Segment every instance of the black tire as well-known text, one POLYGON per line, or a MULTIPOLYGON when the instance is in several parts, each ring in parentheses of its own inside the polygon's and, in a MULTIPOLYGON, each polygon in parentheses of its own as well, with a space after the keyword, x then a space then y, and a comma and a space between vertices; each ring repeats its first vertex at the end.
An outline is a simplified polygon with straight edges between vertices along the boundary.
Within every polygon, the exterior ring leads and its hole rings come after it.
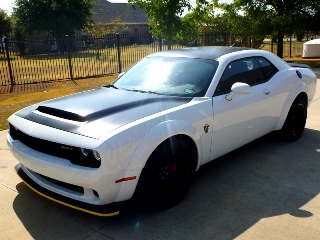
POLYGON ((286 141, 294 141, 298 140, 301 136, 304 130, 306 122, 307 116, 307 105, 305 100, 303 97, 300 97, 296 98, 292 105, 290 109, 283 127, 281 131, 281 133, 283 137, 286 141))
POLYGON ((188 192, 190 188, 195 169, 193 156, 190 153, 185 143, 181 141, 169 139, 163 143, 154 151, 146 164, 141 176, 142 186, 142 191, 143 202, 146 202, 148 206, 164 209, 172 207, 181 202, 188 192))

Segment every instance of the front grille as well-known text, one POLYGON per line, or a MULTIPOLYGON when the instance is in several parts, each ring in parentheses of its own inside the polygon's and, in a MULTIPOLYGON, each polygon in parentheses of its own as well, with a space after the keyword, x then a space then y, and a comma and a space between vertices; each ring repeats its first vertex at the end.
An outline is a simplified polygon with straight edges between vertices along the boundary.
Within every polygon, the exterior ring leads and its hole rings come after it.
POLYGON ((62 187, 73 191, 76 192, 83 194, 84 194, 84 191, 82 187, 74 185, 68 183, 62 182, 58 180, 50 178, 46 176, 39 174, 40 176, 49 182, 53 183, 54 184, 62 187))
POLYGON ((65 145, 33 137, 26 134, 16 128, 11 124, 9 124, 9 133, 12 139, 20 141, 27 146, 37 151, 53 156, 68 160, 72 163, 76 165, 84 166, 94 168, 100 168, 101 162, 94 159, 94 157, 90 155, 86 157, 81 153, 81 149, 77 147, 65 145))
POLYGON ((61 149, 62 144, 60 144, 44 140, 38 138, 32 137, 22 132, 14 127, 10 124, 10 135, 14 140, 18 140, 22 142, 22 143, 35 150, 46 154, 58 157, 70 160, 71 156, 73 155, 76 150, 74 147, 73 149, 70 147, 71 150, 66 150, 62 148, 61 149))

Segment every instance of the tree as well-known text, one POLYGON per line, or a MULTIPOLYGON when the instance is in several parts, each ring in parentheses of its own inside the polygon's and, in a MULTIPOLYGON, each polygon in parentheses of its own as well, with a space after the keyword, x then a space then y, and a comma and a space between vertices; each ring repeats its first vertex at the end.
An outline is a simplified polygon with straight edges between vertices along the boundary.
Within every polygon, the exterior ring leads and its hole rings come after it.
POLYGON ((320 7, 319 0, 311 0, 310 3, 310 8, 312 12, 313 17, 311 18, 307 25, 308 30, 313 34, 317 35, 320 31, 320 7))
POLYGON ((165 38, 168 43, 168 49, 171 49, 172 42, 176 35, 182 28, 181 16, 185 8, 191 9, 190 0, 129 0, 128 3, 131 4, 137 4, 141 8, 145 9, 147 15, 150 19, 150 25, 153 36, 158 37, 165 38))
POLYGON ((66 35, 74 35, 76 30, 81 30, 91 19, 93 8, 97 0, 45 0, 47 1, 39 0, 16 0, 13 12, 17 20, 17 23, 21 28, 30 33, 38 31, 47 32, 57 39, 59 39, 66 35))
POLYGON ((181 27, 177 33, 176 39, 182 42, 189 44, 194 44, 197 39, 199 35, 203 34, 203 27, 208 23, 207 19, 211 17, 209 16, 210 12, 206 10, 212 6, 205 0, 198 0, 196 6, 190 9, 192 10, 191 12, 189 8, 189 13, 182 17, 181 20, 181 27))
MULTIPOLYGON (((189 28, 186 32, 191 32, 190 28, 197 32, 197 35, 202 34, 220 33, 218 36, 222 33, 227 33, 231 36, 229 44, 231 45, 235 43, 236 45, 240 42, 240 46, 251 46, 258 49, 260 47, 267 32, 270 32, 270 20, 262 13, 259 19, 257 19, 250 16, 246 16, 240 11, 239 13, 239 7, 233 3, 228 3, 225 1, 212 0, 210 3, 203 1, 194 8, 192 12, 183 17, 183 22, 187 21, 189 24, 189 28), (250 38, 253 42, 249 43, 250 38)), ((206 41, 210 41, 206 44, 219 44, 224 43, 225 45, 224 39, 214 38, 209 37, 206 41)), ((193 37, 196 34, 192 34, 193 37)))
POLYGON ((14 45, 19 49, 20 56, 23 56, 25 53, 26 48, 27 50, 27 43, 26 39, 27 37, 27 33, 25 29, 19 24, 15 15, 11 15, 12 29, 12 33, 11 38, 16 40, 15 41, 14 45))
POLYGON ((276 33, 278 49, 277 47, 277 54, 279 57, 283 57, 283 38, 285 33, 291 34, 296 31, 303 29, 307 22, 312 20, 316 13, 314 7, 320 5, 315 3, 319 0, 257 0, 253 1, 249 0, 234 0, 234 2, 245 14, 245 16, 258 20, 263 16, 270 20, 272 30, 276 33))
POLYGON ((12 29, 12 25, 10 17, 7 14, 4 10, 0 9, 0 38, 5 37, 3 36, 8 36, 12 29))
POLYGON ((270 20, 269 16, 262 11, 258 11, 254 12, 256 14, 248 14, 240 8, 236 2, 229 4, 216 4, 215 6, 223 10, 222 14, 217 15, 217 21, 221 26, 221 22, 229 32, 235 34, 240 34, 248 38, 250 37, 252 41, 250 42, 251 47, 258 48, 261 46, 266 35, 271 34, 271 27, 270 20))

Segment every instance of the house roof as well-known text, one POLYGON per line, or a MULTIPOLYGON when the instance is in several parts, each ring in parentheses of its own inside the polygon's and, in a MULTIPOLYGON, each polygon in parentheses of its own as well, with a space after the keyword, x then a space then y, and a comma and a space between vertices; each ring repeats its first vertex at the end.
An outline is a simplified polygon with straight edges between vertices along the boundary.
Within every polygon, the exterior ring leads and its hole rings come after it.
POLYGON ((139 8, 136 4, 130 5, 126 3, 112 3, 106 0, 97 0, 97 4, 94 8, 93 21, 97 23, 98 22, 100 22, 107 23, 116 18, 120 18, 122 22, 126 23, 127 24, 148 24, 149 22, 144 9, 139 8))

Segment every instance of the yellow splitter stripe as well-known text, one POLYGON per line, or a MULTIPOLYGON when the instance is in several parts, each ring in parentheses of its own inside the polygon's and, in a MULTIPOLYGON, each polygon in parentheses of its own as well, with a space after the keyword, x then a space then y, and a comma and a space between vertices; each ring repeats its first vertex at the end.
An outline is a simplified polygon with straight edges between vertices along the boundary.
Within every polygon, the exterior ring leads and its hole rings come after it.
POLYGON ((85 212, 91 214, 98 216, 108 217, 115 216, 119 214, 119 211, 115 211, 117 212, 102 214, 104 213, 99 213, 88 210, 74 206, 64 202, 58 200, 44 194, 35 189, 22 179, 18 173, 17 172, 15 168, 14 170, 16 173, 24 183, 25 184, 31 189, 38 194, 44 197, 53 201, 71 208, 85 212))

